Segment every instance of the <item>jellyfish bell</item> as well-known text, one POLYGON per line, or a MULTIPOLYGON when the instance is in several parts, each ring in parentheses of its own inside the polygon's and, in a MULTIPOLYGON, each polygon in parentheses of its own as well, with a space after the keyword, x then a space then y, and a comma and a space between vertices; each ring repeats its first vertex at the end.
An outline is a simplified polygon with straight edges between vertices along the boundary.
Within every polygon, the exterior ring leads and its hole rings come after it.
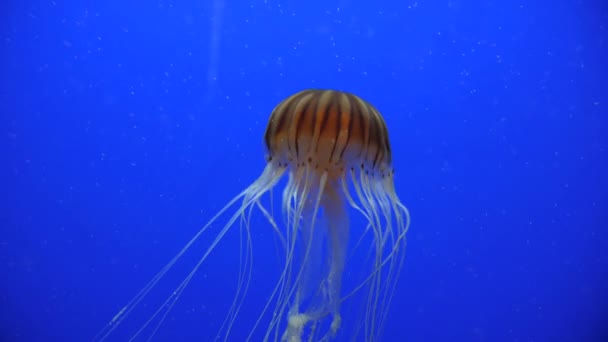
POLYGON ((254 332, 261 332, 264 341, 329 341, 343 328, 341 305, 359 293, 364 298, 360 322, 348 322, 350 338, 361 334, 364 340, 378 340, 396 287, 396 283, 405 255, 405 238, 409 225, 409 212, 399 199, 394 189, 391 151, 386 123, 378 111, 370 104, 354 94, 333 90, 305 90, 290 96, 277 105, 271 113, 264 137, 267 153, 267 163, 261 175, 254 182, 222 208, 150 282, 126 305, 98 335, 96 340, 106 340, 202 234, 211 234, 210 228, 223 215, 228 219, 184 279, 140 329, 133 334, 133 340, 149 330, 152 337, 195 274, 230 229, 239 225, 244 231, 245 243, 240 246, 243 257, 234 299, 215 339, 227 340, 245 302, 252 272, 250 220, 253 209, 259 210, 280 242, 283 260, 276 284, 251 324, 247 340, 253 340, 254 332), (342 285, 350 237, 354 234, 360 242, 360 236, 369 235, 372 242, 370 267, 358 281, 345 292, 342 285), (282 218, 276 218, 272 209, 264 205, 262 197, 273 190, 287 174, 281 202, 282 218), (368 224, 353 231, 350 226, 347 207, 354 209, 368 224))

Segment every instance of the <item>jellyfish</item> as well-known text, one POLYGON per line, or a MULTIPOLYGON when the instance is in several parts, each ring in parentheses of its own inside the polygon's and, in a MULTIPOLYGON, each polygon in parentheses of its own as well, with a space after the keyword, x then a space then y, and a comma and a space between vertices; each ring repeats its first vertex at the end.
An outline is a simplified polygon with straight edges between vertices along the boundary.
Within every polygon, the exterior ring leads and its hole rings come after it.
POLYGON ((298 92, 281 101, 271 113, 264 137, 267 152, 265 168, 257 179, 225 205, 186 245, 110 322, 95 339, 104 341, 113 332, 192 245, 212 227, 220 217, 227 216, 226 222, 208 245, 193 268, 155 313, 132 337, 137 337, 149 328, 154 334, 192 278, 229 231, 237 225, 244 230, 241 254, 245 260, 239 270, 236 294, 215 340, 227 340, 244 304, 252 273, 250 220, 253 211, 258 210, 280 242, 282 260, 276 284, 256 318, 252 322, 248 340, 254 340, 254 331, 262 331, 257 340, 294 342, 305 341, 329 341, 335 338, 343 327, 341 306, 357 294, 362 300, 360 319, 350 324, 351 336, 360 335, 365 341, 377 341, 380 337, 405 256, 406 235, 410 220, 409 212, 397 196, 394 186, 394 172, 387 126, 379 111, 368 102, 351 93, 334 90, 309 89, 298 92), (362 270, 363 275, 347 292, 342 288, 348 250, 366 234, 371 242, 368 249, 369 269, 362 270), (262 202, 262 198, 273 190, 286 175, 286 181, 282 190, 281 217, 276 217, 274 211, 262 202), (365 227, 351 227, 348 214, 349 208, 363 219, 365 227))

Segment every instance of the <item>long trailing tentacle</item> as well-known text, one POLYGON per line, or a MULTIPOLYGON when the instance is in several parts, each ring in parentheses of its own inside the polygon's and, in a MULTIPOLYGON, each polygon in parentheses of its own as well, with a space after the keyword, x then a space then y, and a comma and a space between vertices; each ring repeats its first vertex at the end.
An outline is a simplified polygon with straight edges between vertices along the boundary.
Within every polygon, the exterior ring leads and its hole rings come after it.
POLYGON ((160 325, 196 272, 221 240, 226 233, 232 226, 236 220, 247 208, 253 204, 279 180, 286 169, 278 168, 271 164, 268 164, 259 178, 246 189, 232 199, 207 222, 181 250, 123 307, 112 319, 93 339, 93 341, 105 341, 113 332, 132 312, 167 273, 181 258, 203 234, 207 232, 212 225, 223 215, 240 200, 243 200, 240 206, 228 222, 217 235, 193 269, 173 292, 135 334, 131 337, 131 341, 138 336, 161 314, 159 321, 153 329, 150 338, 152 337, 160 325))

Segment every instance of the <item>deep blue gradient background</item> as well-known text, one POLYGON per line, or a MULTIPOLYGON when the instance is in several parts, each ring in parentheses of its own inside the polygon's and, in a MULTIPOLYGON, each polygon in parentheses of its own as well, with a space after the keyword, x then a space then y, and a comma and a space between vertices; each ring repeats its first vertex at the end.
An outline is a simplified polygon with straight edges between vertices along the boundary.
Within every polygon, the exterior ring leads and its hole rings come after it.
MULTIPOLYGON (((385 341, 608 341, 608 83, 608 6, 603 1, 253 1, 3 1, 0 5, 0 184, 3 204, 0 210, 0 341, 89 341, 216 211, 257 177, 264 166, 262 136, 270 110, 283 98, 305 87, 336 88, 357 93, 380 109, 388 123, 394 153, 397 192, 412 213, 407 258, 386 329, 385 341)), ((196 312, 177 307, 157 340, 209 339, 209 323, 224 317, 221 305, 233 293, 234 267, 225 273, 226 281, 195 279, 181 305, 197 308, 196 312)), ((221 244, 204 272, 224 273, 223 263, 235 264, 236 238, 221 244)), ((258 250, 272 247, 270 228, 259 219, 253 230, 258 250)), ((260 268, 278 263, 270 251, 260 268)), ((243 314, 255 315, 257 308, 252 305, 243 314)), ((273 280, 255 286, 271 289, 273 280)), ((176 282, 180 274, 168 275, 176 282)))

